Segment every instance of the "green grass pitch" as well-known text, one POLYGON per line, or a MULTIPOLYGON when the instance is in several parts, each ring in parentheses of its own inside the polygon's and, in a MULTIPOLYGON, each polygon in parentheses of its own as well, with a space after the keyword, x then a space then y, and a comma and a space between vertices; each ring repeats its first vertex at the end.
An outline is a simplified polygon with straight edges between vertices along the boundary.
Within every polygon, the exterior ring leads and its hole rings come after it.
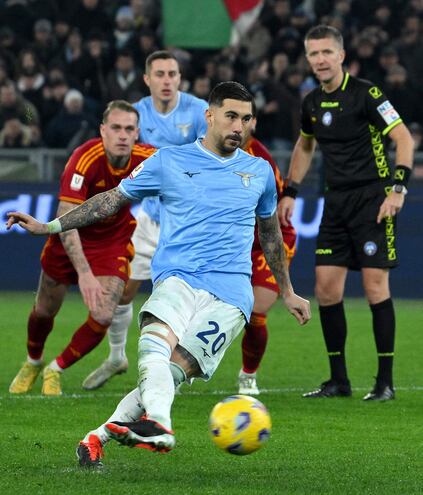
MULTIPOLYGON (((88 356, 64 373, 63 381, 64 397, 44 398, 40 395, 41 383, 37 382, 30 396, 9 396, 8 387, 25 356, 26 320, 33 302, 33 293, 0 293, 0 419, 0 494, 243 494, 423 494, 423 374, 422 345, 423 314, 421 301, 396 301, 397 317, 396 379, 397 399, 386 403, 365 403, 360 399, 372 386, 377 362, 370 324, 370 312, 363 300, 346 300, 349 334, 347 350, 350 377, 354 390, 353 397, 345 399, 305 400, 300 394, 311 389, 327 378, 328 371, 316 305, 313 304, 313 320, 305 327, 299 327, 280 304, 269 315, 270 341, 259 375, 259 385, 264 391, 260 397, 270 411, 273 427, 271 439, 263 449, 249 456, 237 457, 219 451, 209 440, 207 428, 208 414, 218 400, 236 392, 237 375, 240 365, 240 338, 229 350, 216 374, 209 383, 197 382, 192 387, 184 386, 181 395, 176 397, 172 412, 178 447, 167 455, 155 454, 139 449, 131 449, 110 443, 106 448, 105 467, 101 472, 81 470, 76 462, 75 447, 85 433, 105 420, 123 395, 135 386, 137 329, 133 322, 130 332, 128 348, 130 368, 127 374, 117 377, 98 391, 89 393, 81 389, 82 379, 105 358, 107 350, 106 340, 88 356)), ((54 359, 87 313, 77 293, 68 295, 46 347, 46 361, 54 359)))

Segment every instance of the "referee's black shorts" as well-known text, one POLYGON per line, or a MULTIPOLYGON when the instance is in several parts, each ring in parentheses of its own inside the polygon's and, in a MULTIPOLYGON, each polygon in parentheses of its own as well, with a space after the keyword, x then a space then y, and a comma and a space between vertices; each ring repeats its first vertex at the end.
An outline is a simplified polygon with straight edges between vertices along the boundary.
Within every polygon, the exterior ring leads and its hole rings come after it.
POLYGON ((347 267, 354 270, 359 270, 363 267, 376 268, 392 268, 398 265, 396 245, 396 236, 395 217, 386 218, 378 225, 376 221, 380 206, 391 188, 385 183, 375 183, 370 185, 358 187, 348 191, 328 191, 325 195, 325 204, 316 245, 316 266, 329 265, 347 267))

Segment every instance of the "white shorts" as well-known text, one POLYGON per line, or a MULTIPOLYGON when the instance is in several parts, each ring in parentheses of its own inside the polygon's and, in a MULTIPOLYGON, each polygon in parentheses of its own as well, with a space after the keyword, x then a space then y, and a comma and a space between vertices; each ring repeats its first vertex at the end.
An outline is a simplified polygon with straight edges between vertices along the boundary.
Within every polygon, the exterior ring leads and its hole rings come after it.
POLYGON ((206 380, 210 379, 225 354, 226 350, 242 330, 245 324, 245 318, 240 309, 232 305, 225 303, 205 290, 193 288, 182 279, 172 276, 155 286, 150 297, 142 307, 139 316, 139 322, 142 322, 142 314, 147 311, 169 325, 179 340, 179 344, 195 357, 202 371, 202 378, 206 380))
POLYGON ((157 247, 160 231, 160 224, 154 221, 146 214, 144 210, 140 207, 137 216, 137 226, 132 236, 132 240, 135 250, 135 255, 131 263, 131 273, 130 278, 136 280, 147 280, 151 279, 151 261, 157 247))

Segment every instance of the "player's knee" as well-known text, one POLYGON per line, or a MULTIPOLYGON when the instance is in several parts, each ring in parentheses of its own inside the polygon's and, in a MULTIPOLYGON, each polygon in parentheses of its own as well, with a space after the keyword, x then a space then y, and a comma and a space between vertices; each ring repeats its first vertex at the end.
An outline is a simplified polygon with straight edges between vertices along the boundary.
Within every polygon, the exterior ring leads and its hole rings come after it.
POLYGON ((51 318, 55 317, 59 310, 56 306, 52 306, 44 304, 36 303, 34 306, 33 311, 37 317, 42 318, 51 318))
POLYGON ((335 304, 341 301, 343 297, 342 291, 337 290, 337 289, 329 284, 321 283, 317 283, 315 287, 315 296, 319 304, 325 306, 335 304))
POLYGON ((107 328, 111 325, 113 316, 113 312, 109 310, 106 311, 102 310, 100 311, 94 311, 90 312, 91 317, 103 327, 107 328))

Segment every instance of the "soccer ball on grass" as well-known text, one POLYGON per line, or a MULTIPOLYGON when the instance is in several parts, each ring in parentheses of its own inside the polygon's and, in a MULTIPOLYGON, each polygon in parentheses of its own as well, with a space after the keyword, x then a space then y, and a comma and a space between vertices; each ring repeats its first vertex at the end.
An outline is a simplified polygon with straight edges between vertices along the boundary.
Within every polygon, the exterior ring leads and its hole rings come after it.
POLYGON ((209 420, 209 430, 213 441, 217 447, 232 454, 239 455, 244 455, 249 454, 259 449, 266 443, 270 436, 271 426, 271 421, 270 416, 265 406, 259 401, 253 397, 242 395, 235 395, 226 398, 216 404, 211 412, 209 420))

